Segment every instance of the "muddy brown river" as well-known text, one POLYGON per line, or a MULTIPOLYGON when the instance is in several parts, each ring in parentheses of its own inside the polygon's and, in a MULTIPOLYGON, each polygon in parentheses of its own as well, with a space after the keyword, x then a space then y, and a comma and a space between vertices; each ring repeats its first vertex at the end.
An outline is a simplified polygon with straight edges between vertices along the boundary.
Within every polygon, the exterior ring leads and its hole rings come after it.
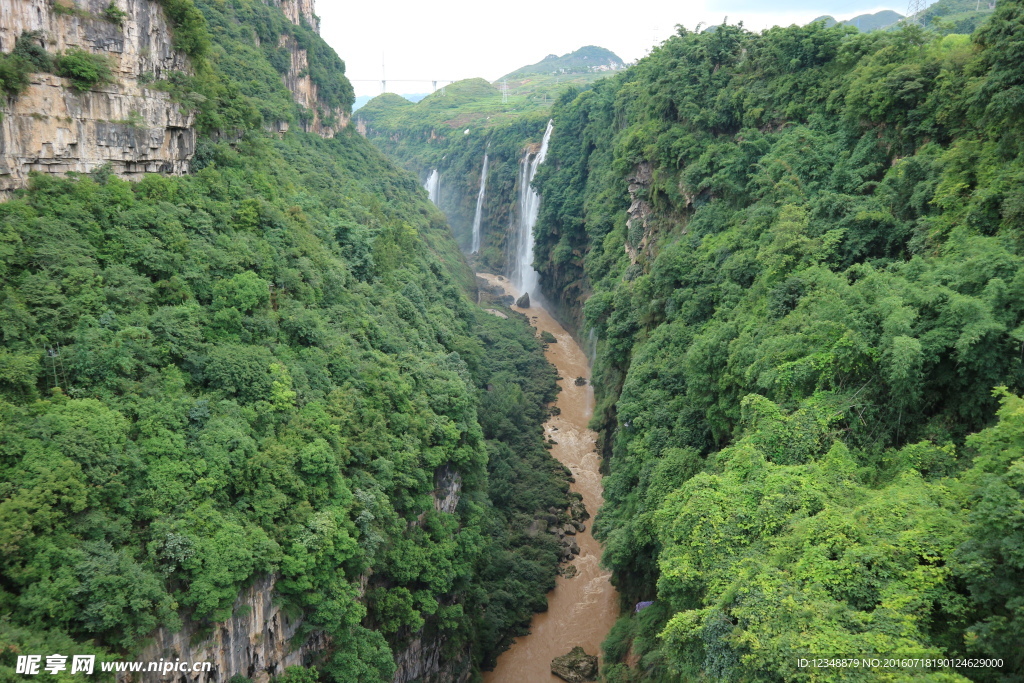
MULTIPOLYGON (((484 674, 485 683, 541 683, 562 681, 550 672, 551 659, 568 653, 574 646, 581 646, 588 654, 600 656, 600 646, 619 614, 617 593, 610 581, 611 573, 598 567, 602 548, 590 533, 593 518, 603 501, 599 456, 595 450, 596 434, 587 428, 594 406, 593 388, 589 385, 576 386, 575 379, 582 376, 589 380, 590 368, 586 355, 570 334, 543 309, 535 304, 529 309, 512 308, 527 315, 537 330, 550 332, 558 341, 548 345, 547 358, 559 370, 561 389, 557 401, 561 413, 545 423, 545 435, 557 442, 551 451, 554 457, 570 469, 576 481, 570 489, 580 493, 591 518, 586 521, 586 531, 575 535, 581 551, 573 562, 578 572, 574 578, 557 577, 556 587, 548 595, 548 611, 534 615, 530 627, 530 634, 516 639, 511 648, 500 656, 495 670, 484 674)), ((480 277, 518 297, 510 282, 495 275, 480 273, 480 277)))

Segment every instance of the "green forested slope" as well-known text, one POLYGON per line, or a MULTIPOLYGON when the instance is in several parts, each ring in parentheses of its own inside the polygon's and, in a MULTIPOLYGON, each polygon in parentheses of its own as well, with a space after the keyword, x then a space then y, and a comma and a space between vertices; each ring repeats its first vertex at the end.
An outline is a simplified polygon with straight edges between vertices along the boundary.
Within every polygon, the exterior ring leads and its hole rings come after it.
POLYGON ((606 542, 605 558, 626 601, 654 600, 653 606, 618 623, 606 644, 608 680, 958 680, 1020 680, 1024 673, 1020 634, 1024 628, 1024 521, 1021 440, 1022 345, 1024 341, 1023 197, 1024 3, 1001 1, 991 19, 971 37, 906 30, 866 34, 817 24, 752 34, 729 25, 701 35, 682 30, 627 72, 559 101, 549 157, 536 178, 543 195, 536 256, 546 293, 598 335, 596 426, 602 434, 609 476, 595 530, 606 542), (838 672, 797 668, 797 656, 878 655, 1002 657, 1003 669, 838 672))
POLYGON ((921 23, 940 32, 970 33, 979 27, 991 13, 993 7, 996 3, 991 0, 969 2, 971 0, 940 0, 928 6, 922 13, 921 23))
POLYGON ((475 286, 443 219, 408 173, 397 169, 351 129, 331 141, 304 134, 268 135, 262 126, 300 116, 274 67, 274 50, 256 48, 254 33, 300 32, 333 107, 351 97, 337 56, 320 54, 310 31, 289 26, 279 11, 257 2, 212 3, 166 0, 178 43, 195 57, 198 72, 158 83, 200 110, 204 137, 190 178, 151 177, 132 185, 102 172, 64 180, 41 176, 0 210, 0 680, 13 680, 17 653, 96 652, 103 658, 131 658, 158 624, 173 628, 186 618, 208 626, 229 616, 237 594, 259 576, 273 573, 286 611, 332 642, 316 665, 328 681, 390 681, 393 655, 418 632, 443 640, 445 659, 474 667, 487 664, 543 603, 558 561, 554 541, 525 534, 536 512, 567 505, 565 473, 543 447, 540 425, 556 392, 555 375, 523 317, 504 320, 483 313, 468 297, 475 286), (433 494, 448 467, 462 475, 461 501, 454 513, 436 512, 433 494))

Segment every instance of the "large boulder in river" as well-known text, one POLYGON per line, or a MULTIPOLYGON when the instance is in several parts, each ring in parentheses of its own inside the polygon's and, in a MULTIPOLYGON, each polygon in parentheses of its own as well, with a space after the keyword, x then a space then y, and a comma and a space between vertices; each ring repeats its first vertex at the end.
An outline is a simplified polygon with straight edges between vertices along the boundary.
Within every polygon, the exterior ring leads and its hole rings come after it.
POLYGON ((572 520, 579 521, 584 521, 590 517, 589 513, 581 500, 575 499, 571 501, 569 511, 569 516, 572 520))
POLYGON ((530 297, 528 292, 526 292, 516 300, 516 306, 520 308, 530 308, 530 297))
POLYGON ((582 647, 576 646, 567 654, 553 659, 551 665, 551 672, 569 683, 583 683, 587 681, 596 681, 598 674, 598 657, 586 654, 582 647))

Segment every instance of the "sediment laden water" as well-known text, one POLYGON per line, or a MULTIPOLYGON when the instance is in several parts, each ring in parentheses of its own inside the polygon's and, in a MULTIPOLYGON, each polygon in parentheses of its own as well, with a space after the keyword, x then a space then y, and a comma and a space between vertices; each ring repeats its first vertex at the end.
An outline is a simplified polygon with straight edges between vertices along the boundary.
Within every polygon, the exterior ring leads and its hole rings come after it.
MULTIPOLYGON (((591 523, 603 501, 599 455, 596 451, 596 434, 587 428, 594 406, 593 390, 589 383, 590 369, 587 357, 582 348, 546 310, 535 304, 529 309, 513 308, 528 315, 535 329, 552 333, 558 342, 548 345, 547 358, 559 371, 561 391, 556 404, 560 412, 545 423, 545 436, 557 442, 552 449, 553 456, 571 470, 576 481, 570 489, 579 492, 591 517, 586 523, 586 529, 575 537, 581 551, 573 562, 578 572, 574 578, 557 577, 556 588, 548 594, 548 611, 534 615, 528 636, 517 638, 510 649, 500 656, 495 671, 484 674, 484 683, 537 683, 561 681, 550 672, 551 659, 568 653, 574 646, 581 645, 588 654, 600 655, 600 646, 619 614, 617 593, 610 581, 611 572, 600 569, 601 546, 592 536, 591 523), (577 377, 588 378, 587 384, 579 387, 575 382, 577 377)), ((506 280, 490 274, 479 274, 489 282, 501 286, 518 298, 520 292, 506 280)))
POLYGON ((519 190, 519 203, 518 207, 519 219, 517 227, 516 245, 511 272, 512 282, 519 291, 524 293, 528 292, 532 297, 537 298, 540 293, 538 285, 539 275, 532 266, 534 243, 533 229, 537 219, 540 205, 540 195, 531 185, 538 168, 545 160, 551 135, 553 131, 553 121, 549 120, 538 152, 531 160, 529 155, 525 155, 520 167, 519 190))
POLYGON ((475 254, 479 252, 481 245, 481 233, 482 213, 486 190, 488 167, 488 155, 485 154, 483 161, 480 183, 472 228, 472 239, 470 253, 475 254))

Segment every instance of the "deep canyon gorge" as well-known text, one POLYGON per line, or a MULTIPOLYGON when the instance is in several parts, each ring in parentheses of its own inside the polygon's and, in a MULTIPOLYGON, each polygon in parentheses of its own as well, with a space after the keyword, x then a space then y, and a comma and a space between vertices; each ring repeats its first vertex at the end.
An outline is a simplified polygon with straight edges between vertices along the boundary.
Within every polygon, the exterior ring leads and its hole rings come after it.
MULTIPOLYGON (((491 683, 597 679, 609 682, 922 680, 1006 683, 1024 678, 1024 521, 1024 118, 1024 1, 940 0, 882 27, 820 20, 755 32, 735 23, 677 30, 633 64, 593 44, 519 68, 493 83, 478 77, 445 85, 415 103, 387 92, 358 107, 343 57, 325 41, 311 0, 0 0, 0 682, 25 680, 31 657, 93 656, 98 680, 193 683, 491 683), (168 674, 113 668, 116 662, 206 662, 206 670, 168 674), (857 669, 799 662, 859 656, 857 669)), ((82 680, 55 659, 53 681, 82 680)))

